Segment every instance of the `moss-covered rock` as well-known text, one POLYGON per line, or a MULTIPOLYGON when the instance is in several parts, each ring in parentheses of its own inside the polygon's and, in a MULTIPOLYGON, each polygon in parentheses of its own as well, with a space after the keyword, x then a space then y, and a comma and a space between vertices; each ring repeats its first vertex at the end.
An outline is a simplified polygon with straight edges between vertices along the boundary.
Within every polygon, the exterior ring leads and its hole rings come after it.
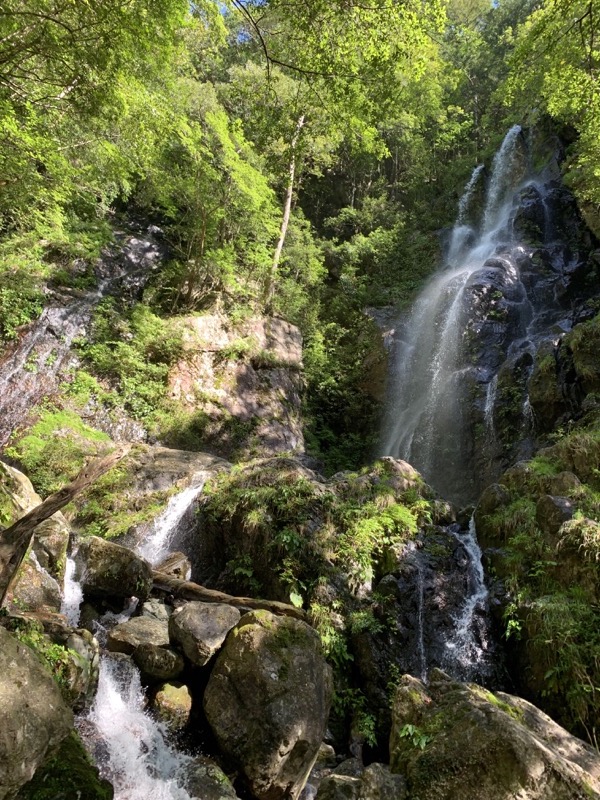
POLYGON ((240 769, 253 796, 260 799, 297 798, 305 783, 316 757, 326 729, 333 688, 331 670, 324 659, 318 634, 305 623, 286 617, 277 617, 265 611, 247 613, 229 635, 213 669, 204 697, 204 707, 207 718, 222 751, 240 769))
POLYGON ((390 740, 391 770, 406 777, 410 800, 511 800, 516 797, 526 800, 581 800, 600 797, 600 758, 597 751, 569 734, 533 705, 519 698, 501 692, 494 694, 474 684, 463 684, 453 681, 440 671, 434 671, 427 686, 412 676, 403 676, 394 699, 392 732, 390 740))
POLYGON ((15 800, 71 800, 78 798, 89 800, 112 800, 114 793, 110 782, 99 777, 98 769, 93 765, 80 740, 76 733, 72 732, 64 741, 57 752, 49 758, 37 769, 33 779, 21 789, 15 800))
POLYGON ((76 556, 78 575, 85 594, 94 597, 126 598, 134 596, 142 600, 147 598, 152 587, 152 569, 150 564, 127 548, 95 537, 90 537, 82 542, 76 556))

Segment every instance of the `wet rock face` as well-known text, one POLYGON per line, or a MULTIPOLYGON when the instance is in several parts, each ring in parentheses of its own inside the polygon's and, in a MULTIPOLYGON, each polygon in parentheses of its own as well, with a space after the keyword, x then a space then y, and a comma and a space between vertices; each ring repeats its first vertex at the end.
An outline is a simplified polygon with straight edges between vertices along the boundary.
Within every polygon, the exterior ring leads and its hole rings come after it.
POLYGON ((63 699, 57 684, 32 651, 0 627, 0 800, 13 797, 19 788, 33 777, 35 770, 72 730, 74 717, 63 699))
POLYGON ((421 800, 509 800, 516 797, 526 800, 579 800, 586 797, 600 798, 600 757, 595 750, 560 727, 533 705, 519 698, 501 692, 493 694, 475 685, 455 682, 437 670, 431 676, 427 686, 412 676, 403 676, 394 698, 392 734, 390 740, 391 770, 406 777, 409 797, 421 800))
POLYGON ((303 788, 325 734, 332 695, 332 672, 322 656, 319 637, 313 629, 300 621, 260 611, 245 615, 229 635, 212 672, 204 697, 205 713, 221 749, 240 769, 251 792, 259 800, 296 799, 303 788))

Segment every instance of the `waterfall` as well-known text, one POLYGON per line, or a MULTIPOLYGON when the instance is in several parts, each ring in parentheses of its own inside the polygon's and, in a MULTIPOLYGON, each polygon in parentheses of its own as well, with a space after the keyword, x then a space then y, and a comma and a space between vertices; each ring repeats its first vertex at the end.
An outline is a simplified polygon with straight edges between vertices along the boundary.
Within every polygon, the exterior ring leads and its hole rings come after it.
POLYGON ((75 627, 79 624, 80 606, 83 600, 83 591, 81 585, 75 578, 76 566, 74 558, 74 553, 71 556, 67 557, 66 564, 64 581, 63 598, 60 611, 64 615, 71 626, 75 627))
POLYGON ((137 550, 138 554, 155 565, 165 558, 173 548, 181 524, 196 499, 202 491, 208 476, 209 472, 200 472, 193 476, 191 484, 184 490, 171 497, 165 509, 153 522, 150 530, 137 550))
MULTIPOLYGON (((93 755, 103 777, 107 778, 114 786, 116 800, 194 800, 185 788, 187 769, 193 760, 191 756, 177 750, 169 740, 167 728, 145 711, 146 701, 138 670, 130 660, 116 660, 107 653, 101 657, 98 690, 93 704, 87 716, 79 719, 78 726, 84 742, 93 755)), ((154 562, 159 561, 168 554, 170 546, 178 536, 180 526, 203 488, 208 473, 200 472, 194 476, 191 485, 171 498, 165 509, 155 520, 147 538, 138 549, 138 554, 154 562)), ((74 579, 74 561, 69 557, 65 577, 63 611, 72 625, 77 625, 82 594, 81 587, 74 579)), ((137 601, 134 597, 125 610, 119 614, 107 612, 96 625, 98 641, 105 646, 108 629, 129 619, 136 609, 137 601)))
POLYGON ((94 753, 102 775, 110 780, 115 790, 115 800, 190 800, 190 796, 183 786, 186 768, 191 761, 191 757, 178 752, 169 744, 165 727, 144 711, 145 699, 138 671, 133 664, 126 661, 115 662, 108 656, 102 656, 97 695, 86 721, 88 725, 81 725, 83 732, 91 722, 94 734, 83 736, 94 753))
MULTIPOLYGON (((498 377, 504 364, 512 371, 520 353, 534 351, 549 329, 548 322, 558 321, 566 313, 549 294, 542 259, 533 260, 537 248, 519 239, 520 231, 538 230, 542 239, 553 229, 546 194, 551 190, 541 175, 528 174, 530 161, 525 137, 519 125, 510 129, 493 160, 480 219, 475 219, 474 193, 485 176, 482 165, 475 168, 459 201, 457 216, 442 268, 433 275, 415 302, 408 320, 402 320, 407 336, 392 351, 382 438, 381 454, 403 459, 417 468, 428 483, 449 500, 464 505, 474 502, 483 486, 498 476, 505 453, 515 443, 501 441, 501 433, 493 428, 495 404, 505 402, 498 377), (487 444, 481 441, 482 431, 486 433, 487 444)), ((531 433, 531 413, 522 395, 520 413, 515 391, 525 391, 525 387, 512 381, 509 398, 516 403, 515 415, 522 414, 525 430, 531 433)), ((566 257, 566 249, 552 258, 566 257)), ((560 276, 560 262, 554 272, 560 276)))
POLYGON ((463 608, 455 620, 454 630, 445 642, 446 650, 444 667, 454 675, 464 680, 480 679, 485 676, 489 668, 490 644, 487 621, 488 592, 485 582, 481 550, 477 541, 474 518, 471 518, 468 533, 460 534, 449 528, 450 532, 465 551, 468 559, 467 570, 467 588, 463 608))

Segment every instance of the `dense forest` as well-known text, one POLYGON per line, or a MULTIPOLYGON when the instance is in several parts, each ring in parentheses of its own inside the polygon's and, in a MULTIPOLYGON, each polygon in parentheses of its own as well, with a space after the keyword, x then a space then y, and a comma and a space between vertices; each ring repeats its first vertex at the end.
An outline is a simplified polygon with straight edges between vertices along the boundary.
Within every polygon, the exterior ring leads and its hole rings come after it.
POLYGON ((148 286, 141 303, 124 314, 105 303, 86 354, 91 372, 120 385, 128 409, 164 434, 161 375, 178 348, 176 342, 157 344, 165 316, 217 307, 241 315, 266 308, 300 326, 305 340, 306 393, 313 451, 322 453, 332 470, 361 463, 372 447, 377 409, 355 391, 369 334, 363 307, 407 303, 438 259, 440 231, 453 220, 457 198, 473 167, 489 157, 512 122, 559 126, 569 144, 565 176, 594 224, 599 203, 596 56, 597 18, 591 3, 455 2, 353 4, 245 3, 7 3, 1 13, 2 179, 0 185, 0 332, 4 343, 13 340, 19 327, 40 313, 47 287, 90 288, 95 280, 90 265, 111 236, 116 217, 125 213, 151 219, 163 229, 172 256, 148 286), (106 358, 106 343, 117 337, 122 359, 106 358))
POLYGON ((0 715, 9 739, 20 742, 11 691, 15 663, 34 687, 28 750, 15 756, 0 740, 0 800, 108 799, 138 800, 239 800, 418 800, 571 800, 599 796, 600 639, 598 632, 600 537, 600 248, 600 6, 590 0, 90 0, 4 0, 0 13, 0 715), (389 398, 412 393, 401 415, 389 398), (126 719, 134 741, 110 725, 126 719), (56 682, 36 676, 40 658, 56 682), (284 687, 272 708, 271 680, 284 687), (100 780, 81 743, 101 768, 100 780))

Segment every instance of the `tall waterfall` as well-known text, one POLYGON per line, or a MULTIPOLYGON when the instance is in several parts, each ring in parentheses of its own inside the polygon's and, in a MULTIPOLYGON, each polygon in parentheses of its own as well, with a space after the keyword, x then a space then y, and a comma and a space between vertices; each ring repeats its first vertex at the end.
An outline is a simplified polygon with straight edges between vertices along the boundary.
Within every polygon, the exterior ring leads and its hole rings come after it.
POLYGON ((545 173, 533 174, 528 143, 520 127, 515 125, 507 134, 494 159, 484 188, 485 170, 477 165, 460 201, 456 223, 450 235, 443 266, 432 277, 416 301, 407 323, 397 327, 408 332, 393 350, 381 453, 410 461, 436 490, 455 503, 473 503, 484 484, 492 481, 502 469, 502 456, 514 443, 497 442, 498 428, 495 421, 499 408, 506 412, 506 376, 513 374, 511 399, 522 415, 529 411, 526 386, 538 343, 567 312, 560 304, 555 286, 571 256, 566 245, 553 241, 552 196, 560 186, 545 173))

